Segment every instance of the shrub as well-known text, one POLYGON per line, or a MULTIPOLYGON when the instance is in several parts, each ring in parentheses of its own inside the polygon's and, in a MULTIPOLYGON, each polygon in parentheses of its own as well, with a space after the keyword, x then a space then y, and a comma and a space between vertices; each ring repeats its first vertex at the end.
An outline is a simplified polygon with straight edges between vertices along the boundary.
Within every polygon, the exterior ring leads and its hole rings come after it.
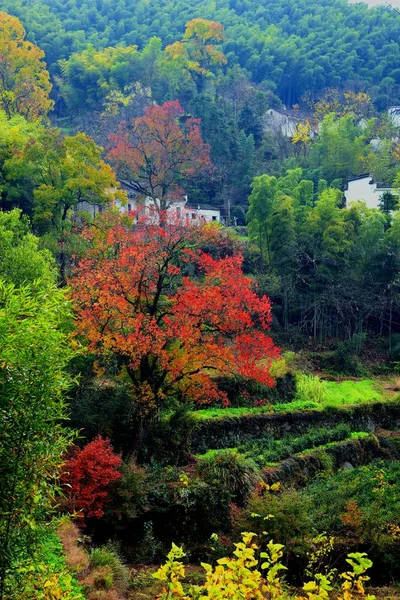
POLYGON ((322 381, 317 376, 309 375, 302 373, 297 373, 296 378, 296 399, 303 402, 309 402, 321 404, 326 400, 326 384, 322 381))
MULTIPOLYGON (((108 373, 103 377, 93 377, 93 374, 84 372, 78 387, 70 395, 69 404, 71 416, 70 423, 72 427, 80 430, 87 440, 91 441, 100 435, 104 438, 111 438, 114 447, 126 453, 130 451, 131 440, 135 438, 137 425, 132 407, 132 399, 130 393, 129 382, 108 373)), ((76 361, 74 368, 79 374, 78 369, 88 370, 91 365, 76 361)))
POLYGON ((379 570, 389 579, 397 579, 400 574, 399 550, 400 546, 400 520, 398 508, 398 501, 400 490, 400 467, 397 461, 377 461, 367 466, 359 467, 349 471, 342 471, 327 480, 322 480, 309 485, 305 492, 311 501, 311 516, 319 530, 342 537, 346 536, 356 542, 362 543, 372 554, 379 570))
POLYGON ((340 343, 334 353, 332 366, 334 370, 340 373, 344 373, 349 375, 356 376, 362 375, 363 370, 359 359, 357 355, 359 354, 366 339, 366 334, 355 334, 350 340, 340 343))
POLYGON ((124 545, 124 551, 132 561, 152 562, 162 556, 166 543, 170 545, 171 539, 194 544, 203 543, 215 531, 225 531, 230 528, 229 509, 232 495, 219 480, 211 479, 206 482, 192 466, 185 471, 172 466, 164 467, 154 464, 150 467, 140 467, 132 460, 122 467, 123 476, 117 483, 110 497, 111 499, 106 508, 105 518, 96 523, 90 522, 91 528, 94 524, 99 538, 105 535, 117 535, 124 545))
POLYGON ((253 493, 245 510, 234 525, 234 530, 237 534, 241 531, 253 531, 262 537, 263 530, 268 530, 269 535, 274 539, 280 539, 285 545, 290 553, 305 555, 309 545, 307 540, 313 537, 314 523, 310 516, 311 504, 310 498, 302 492, 295 489, 289 489, 281 490, 278 484, 270 487, 262 485, 253 493))
POLYGON ((15 584, 10 589, 10 593, 1 597, 16 600, 53 600, 57 599, 70 600, 84 600, 84 596, 78 583, 67 567, 60 541, 54 532, 49 533, 47 525, 47 532, 42 531, 36 550, 35 556, 25 561, 22 567, 18 567, 13 574, 10 582, 15 584), (24 575, 21 583, 21 575, 24 575))
MULTIPOLYGON (((182 549, 173 544, 166 563, 154 574, 154 578, 164 583, 164 588, 159 600, 171 600, 181 598, 196 600, 202 597, 223 599, 230 598, 260 600, 267 598, 274 598, 282 600, 307 600, 304 596, 294 595, 286 586, 279 572, 285 569, 281 562, 284 545, 275 543, 271 540, 265 547, 265 551, 261 553, 254 533, 244 532, 240 543, 235 544, 234 557, 219 559, 215 568, 208 564, 202 565, 205 570, 205 583, 201 585, 193 585, 186 594, 181 581, 185 578, 185 569, 181 559, 186 556, 182 549)), ((353 568, 339 576, 343 581, 339 595, 333 590, 332 581, 334 571, 326 575, 317 574, 313 580, 304 584, 303 590, 307 595, 308 600, 322 600, 337 597, 343 600, 353 600, 364 598, 375 600, 375 596, 366 595, 364 584, 370 578, 364 574, 373 565, 364 552, 348 554, 347 563, 353 568)))
POLYGON ((112 545, 108 545, 92 549, 89 555, 90 566, 94 569, 104 568, 104 573, 109 573, 107 576, 107 580, 111 584, 105 587, 109 588, 112 586, 116 587, 120 591, 126 591, 129 584, 129 570, 123 562, 116 548, 112 545))
POLYGON ((109 441, 98 437, 82 449, 75 449, 73 456, 66 463, 63 476, 63 482, 68 485, 68 506, 70 510, 82 511, 85 518, 101 518, 104 514, 104 506, 109 500, 109 495, 112 484, 121 478, 121 458, 114 453, 109 441))
POLYGON ((145 439, 140 454, 140 459, 149 462, 152 460, 162 465, 184 465, 188 463, 191 458, 191 438, 194 430, 198 423, 193 413, 190 412, 190 407, 186 406, 181 406, 171 414, 151 423, 145 439))
POLYGON ((244 506, 252 490, 255 486, 258 479, 255 466, 253 462, 246 459, 237 452, 225 451, 211 457, 198 463, 197 470, 200 476, 208 483, 222 485, 224 489, 230 493, 233 501, 240 506, 244 506))
POLYGON ((295 377, 286 364, 285 359, 281 359, 272 365, 271 369, 271 373, 275 380, 275 385, 271 388, 251 380, 245 378, 235 377, 222 377, 218 379, 218 387, 227 394, 231 406, 236 407, 246 406, 250 407, 256 404, 270 404, 290 402, 295 397, 296 387, 296 382, 295 377))
POLYGON ((195 472, 193 476, 189 476, 182 471, 176 482, 167 484, 168 499, 169 505, 153 503, 158 514, 152 513, 155 537, 170 542, 173 538, 193 544, 203 543, 215 532, 226 531, 230 530, 230 503, 233 495, 221 480, 212 478, 205 480, 195 472))
POLYGON ((112 525, 115 530, 127 520, 134 519, 144 513, 149 507, 149 501, 148 494, 151 486, 149 470, 145 467, 139 466, 133 457, 121 465, 121 477, 110 490, 109 501, 105 507, 105 516, 107 521, 112 525))

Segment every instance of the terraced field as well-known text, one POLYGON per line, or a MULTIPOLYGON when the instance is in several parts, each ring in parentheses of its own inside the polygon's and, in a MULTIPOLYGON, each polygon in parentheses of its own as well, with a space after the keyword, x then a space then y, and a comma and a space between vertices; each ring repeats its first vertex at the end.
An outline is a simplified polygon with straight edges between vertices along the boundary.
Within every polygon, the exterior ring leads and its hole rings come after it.
MULTIPOLYGON (((265 529, 273 539, 285 544, 285 564, 289 567, 293 589, 302 582, 309 557, 315 551, 321 551, 319 569, 344 568, 344 556, 351 552, 366 551, 375 564, 370 573, 376 597, 391 600, 400 597, 395 581, 400 581, 400 406, 397 393, 384 381, 356 381, 326 382, 324 401, 308 403, 298 398, 287 404, 254 408, 240 407, 222 409, 212 408, 195 411, 196 425, 191 438, 191 448, 196 462, 182 468, 180 477, 186 487, 189 501, 191 487, 198 474, 206 475, 213 485, 230 487, 235 493, 229 528, 221 531, 226 553, 242 531, 253 531, 263 538, 265 529)), ((158 589, 147 567, 144 571, 139 567, 135 572, 137 585, 135 598, 152 598, 158 589)), ((196 566, 189 566, 188 582, 198 582, 201 575, 196 566)))

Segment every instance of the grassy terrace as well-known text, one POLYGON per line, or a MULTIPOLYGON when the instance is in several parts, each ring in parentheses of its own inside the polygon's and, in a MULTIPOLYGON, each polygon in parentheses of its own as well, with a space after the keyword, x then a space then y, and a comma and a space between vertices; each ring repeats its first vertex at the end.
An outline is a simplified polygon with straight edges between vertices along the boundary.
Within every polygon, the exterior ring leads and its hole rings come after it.
POLYGON ((207 461, 212 460, 217 456, 237 453, 245 458, 251 460, 259 468, 263 468, 267 466, 275 466, 279 462, 293 456, 314 452, 317 449, 322 450, 333 446, 338 443, 367 437, 371 434, 367 432, 352 432, 348 424, 342 424, 330 430, 317 428, 302 436, 296 436, 286 435, 281 439, 275 439, 271 436, 265 436, 257 440, 245 442, 237 447, 209 450, 205 453, 196 455, 196 458, 207 461))
POLYGON ((264 414, 274 412, 294 412, 304 410, 322 410, 327 407, 331 407, 350 406, 359 404, 376 402, 384 400, 384 394, 382 385, 371 380, 361 380, 359 381, 348 380, 340 382, 320 382, 322 387, 318 400, 308 400, 304 397, 299 397, 292 402, 283 404, 267 405, 255 408, 249 407, 210 408, 193 411, 197 418, 201 420, 240 417, 251 414, 264 414))

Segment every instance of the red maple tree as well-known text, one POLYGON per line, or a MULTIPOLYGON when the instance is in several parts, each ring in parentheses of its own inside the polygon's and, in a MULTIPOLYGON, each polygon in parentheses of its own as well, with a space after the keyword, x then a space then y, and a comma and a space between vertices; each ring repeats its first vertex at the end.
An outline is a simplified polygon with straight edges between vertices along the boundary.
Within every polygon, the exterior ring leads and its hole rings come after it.
POLYGON ((78 331, 86 337, 91 351, 101 354, 115 353, 122 359, 128 371, 136 400, 145 409, 146 415, 153 415, 169 395, 199 402, 208 402, 218 399, 227 402, 226 395, 220 391, 212 375, 239 375, 272 387, 274 382, 270 374, 270 363, 280 354, 267 333, 271 319, 269 298, 257 296, 255 283, 242 273, 242 254, 233 250, 226 256, 218 253, 213 257, 199 248, 208 236, 214 245, 219 235, 215 227, 200 225, 187 226, 169 221, 162 226, 142 219, 135 223, 134 217, 124 224, 120 218, 108 214, 85 232, 89 247, 85 258, 80 261, 70 282, 76 309, 78 331))
POLYGON ((157 208, 164 210, 175 199, 183 196, 184 185, 193 177, 211 169, 209 146, 203 142, 200 131, 200 119, 184 118, 184 111, 178 101, 171 101, 159 106, 148 107, 143 116, 134 119, 132 123, 122 123, 117 134, 110 136, 112 147, 108 154, 108 159, 116 168, 119 176, 129 179, 139 194, 152 198, 157 208))
POLYGON ((68 485, 67 500, 70 510, 81 511, 86 518, 101 518, 104 514, 104 507, 108 500, 111 485, 123 476, 120 470, 122 462, 121 458, 113 452, 110 441, 99 436, 82 449, 76 448, 71 458, 66 463, 62 477, 62 482, 68 485))

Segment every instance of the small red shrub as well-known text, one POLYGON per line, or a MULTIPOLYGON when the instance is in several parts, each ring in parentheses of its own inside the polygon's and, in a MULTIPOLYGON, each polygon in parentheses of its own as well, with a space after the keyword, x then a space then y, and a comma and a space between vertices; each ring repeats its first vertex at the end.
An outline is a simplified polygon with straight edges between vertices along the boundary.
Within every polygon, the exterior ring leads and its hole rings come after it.
POLYGON ((120 469, 122 462, 120 457, 114 453, 110 441, 99 436, 82 449, 77 449, 71 458, 67 461, 62 481, 69 486, 69 506, 71 510, 82 511, 84 517, 101 518, 104 514, 104 506, 108 501, 111 485, 122 476, 120 469))

